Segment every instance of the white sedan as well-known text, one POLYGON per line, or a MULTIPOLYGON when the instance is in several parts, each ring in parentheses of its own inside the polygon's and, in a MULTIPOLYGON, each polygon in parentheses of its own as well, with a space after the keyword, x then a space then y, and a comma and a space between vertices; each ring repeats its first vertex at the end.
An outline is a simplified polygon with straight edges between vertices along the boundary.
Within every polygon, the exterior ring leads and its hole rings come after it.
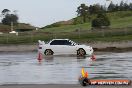
POLYGON ((47 44, 43 41, 39 40, 39 46, 38 51, 45 55, 74 55, 72 54, 79 56, 85 56, 86 55, 91 56, 93 52, 93 48, 91 46, 83 45, 76 44, 76 43, 68 39, 54 39, 52 40, 48 43, 47 44))

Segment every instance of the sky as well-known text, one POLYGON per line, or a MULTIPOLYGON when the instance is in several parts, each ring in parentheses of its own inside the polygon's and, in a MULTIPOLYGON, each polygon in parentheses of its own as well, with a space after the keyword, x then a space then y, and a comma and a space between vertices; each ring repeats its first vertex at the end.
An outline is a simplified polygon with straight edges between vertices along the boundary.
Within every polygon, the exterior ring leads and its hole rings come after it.
MULTIPOLYGON (((8 9, 13 12, 14 10, 18 11, 16 13, 18 14, 19 18, 19 22, 24 23, 28 23, 34 26, 39 27, 43 27, 47 25, 51 24, 55 22, 61 21, 65 21, 73 18, 76 17, 77 13, 76 12, 78 6, 83 3, 87 5, 95 4, 98 3, 104 5, 109 5, 110 1, 102 0, 0 0, 0 11, 2 11, 4 9, 8 9)), ((119 3, 121 0, 111 0, 115 3, 119 3)), ((128 3, 132 1, 132 0, 122 0, 125 1, 125 2, 127 1, 128 3)))

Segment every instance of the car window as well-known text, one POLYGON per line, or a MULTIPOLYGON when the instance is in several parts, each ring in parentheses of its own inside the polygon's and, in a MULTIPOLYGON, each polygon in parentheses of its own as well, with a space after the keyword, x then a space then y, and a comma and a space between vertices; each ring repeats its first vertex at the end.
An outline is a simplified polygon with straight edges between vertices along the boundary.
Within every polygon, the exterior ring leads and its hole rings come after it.
POLYGON ((71 45, 72 43, 67 40, 55 40, 51 42, 50 45, 71 45))
POLYGON ((66 40, 64 41, 64 45, 72 45, 72 43, 66 40))
POLYGON ((55 40, 51 42, 50 45, 59 45, 61 43, 57 40, 55 40))

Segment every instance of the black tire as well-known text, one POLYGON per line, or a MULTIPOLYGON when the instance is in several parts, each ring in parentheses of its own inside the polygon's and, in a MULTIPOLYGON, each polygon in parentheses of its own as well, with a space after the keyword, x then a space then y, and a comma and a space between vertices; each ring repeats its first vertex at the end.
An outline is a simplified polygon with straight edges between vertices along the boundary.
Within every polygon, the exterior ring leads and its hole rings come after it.
POLYGON ((85 56, 86 54, 85 50, 81 48, 77 50, 77 56, 85 56))
POLYGON ((87 86, 91 84, 89 79, 87 78, 83 78, 80 80, 79 81, 82 86, 87 86))
POLYGON ((53 51, 50 49, 46 49, 44 53, 46 55, 53 55, 53 51))

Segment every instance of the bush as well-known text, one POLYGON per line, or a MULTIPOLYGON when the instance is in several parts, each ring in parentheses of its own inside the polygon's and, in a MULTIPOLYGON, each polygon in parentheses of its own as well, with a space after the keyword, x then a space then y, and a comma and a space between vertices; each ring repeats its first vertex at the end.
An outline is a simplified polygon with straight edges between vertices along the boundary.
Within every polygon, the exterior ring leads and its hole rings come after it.
POLYGON ((73 25, 74 23, 74 25, 79 24, 83 24, 84 23, 82 19, 84 18, 80 17, 77 17, 75 18, 74 19, 73 25))
POLYGON ((92 20, 92 27, 99 28, 106 26, 109 26, 110 24, 110 22, 107 16, 105 15, 107 14, 103 14, 102 13, 98 14, 96 18, 92 20))

